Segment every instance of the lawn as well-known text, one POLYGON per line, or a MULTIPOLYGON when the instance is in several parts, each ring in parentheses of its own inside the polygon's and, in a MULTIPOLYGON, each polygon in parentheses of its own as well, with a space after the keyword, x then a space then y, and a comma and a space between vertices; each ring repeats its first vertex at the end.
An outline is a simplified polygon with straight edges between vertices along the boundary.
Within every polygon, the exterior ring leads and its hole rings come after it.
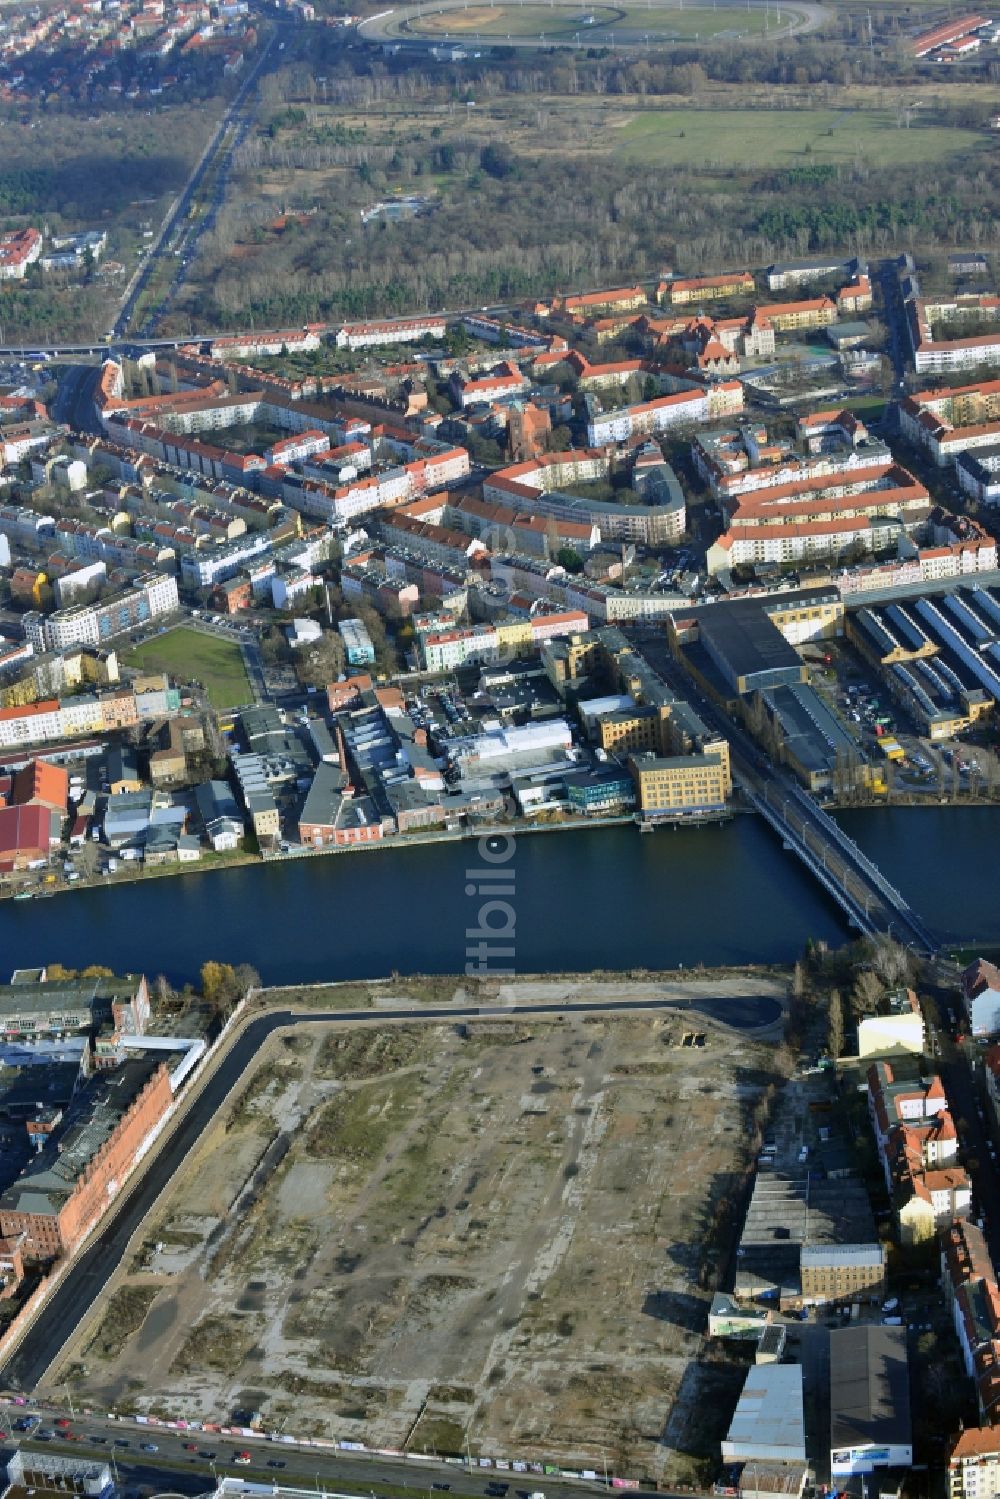
POLYGON ((718 110, 666 111, 648 110, 629 120, 619 133, 614 155, 628 162, 655 165, 697 165, 716 162, 722 166, 785 167, 826 164, 861 159, 882 168, 938 161, 965 151, 981 140, 974 131, 930 125, 901 129, 890 111, 789 110, 718 110))
MULTIPOLYGON (((734 6, 689 6, 654 4, 647 6, 580 6, 561 3, 556 5, 516 4, 456 6, 406 17, 404 28, 410 34, 458 37, 543 37, 547 40, 578 39, 581 44, 606 42, 614 32, 647 34, 651 37, 694 40, 765 32, 766 13, 756 8, 748 10, 734 6)), ((771 30, 790 22, 798 13, 789 5, 780 24, 771 19, 771 30)))
POLYGON ((872 423, 880 421, 884 415, 886 406, 886 398, 882 395, 871 394, 854 396, 844 401, 843 406, 859 415, 868 422, 872 423))
POLYGON ((575 7, 511 4, 507 5, 472 5, 427 12, 407 20, 406 29, 413 34, 434 36, 455 35, 500 37, 513 36, 522 37, 543 35, 553 38, 572 35, 581 30, 586 32, 612 25, 620 19, 623 13, 620 9, 601 5, 590 9, 575 7), (595 17, 590 26, 583 28, 584 15, 595 17))
POLYGON ((751 9, 738 5, 654 5, 650 7, 641 4, 625 7, 620 25, 632 32, 647 33, 652 36, 691 40, 709 40, 716 37, 733 38, 767 33, 774 35, 802 16, 793 4, 782 7, 778 17, 773 9, 769 12, 756 6, 751 9))
POLYGON ((165 671, 182 683, 198 681, 205 687, 209 699, 215 709, 225 709, 253 702, 253 693, 238 645, 188 628, 177 628, 146 642, 123 656, 124 664, 140 667, 152 671, 165 671))

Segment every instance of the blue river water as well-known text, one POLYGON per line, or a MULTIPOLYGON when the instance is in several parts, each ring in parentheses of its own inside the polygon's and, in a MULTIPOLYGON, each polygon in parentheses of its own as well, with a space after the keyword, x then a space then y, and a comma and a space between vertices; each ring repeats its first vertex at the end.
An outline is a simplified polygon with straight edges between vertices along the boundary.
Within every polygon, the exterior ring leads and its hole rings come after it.
MULTIPOLYGON (((0 903, 0 980, 16 967, 57 961, 76 968, 92 962, 192 981, 206 959, 251 963, 269 984, 460 971, 484 958, 477 943, 489 941, 488 967, 529 973, 789 961, 811 936, 836 944, 849 936, 843 915, 767 828, 755 817, 741 816, 724 825, 643 835, 630 826, 521 836, 500 866, 498 905, 485 916, 487 925, 514 927, 504 939, 483 934, 489 870, 475 842, 447 843, 248 866, 66 893, 51 899, 0 903)), ((1000 939, 1000 883, 993 869, 993 851, 1000 841, 1000 808, 902 808, 842 813, 842 824, 945 941, 1000 939)))

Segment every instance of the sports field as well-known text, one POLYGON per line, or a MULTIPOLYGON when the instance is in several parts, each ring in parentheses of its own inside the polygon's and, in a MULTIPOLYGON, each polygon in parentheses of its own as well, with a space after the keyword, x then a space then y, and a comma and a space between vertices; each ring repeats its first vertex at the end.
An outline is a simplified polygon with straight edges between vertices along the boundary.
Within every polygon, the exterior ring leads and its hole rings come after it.
POLYGON ((217 709, 226 709, 252 702, 254 697, 238 645, 188 628, 177 628, 150 640, 123 656, 124 664, 140 667, 152 671, 164 671, 181 683, 198 682, 202 684, 213 707, 217 709))
POLYGON ((975 131, 951 127, 927 125, 899 128, 891 111, 786 110, 705 110, 665 111, 649 110, 630 118, 619 132, 614 154, 625 161, 650 165, 692 165, 717 164, 724 167, 784 167, 818 165, 865 160, 882 168, 940 161, 983 143, 975 131))
MULTIPOLYGON (((457 6, 409 14, 402 28, 410 35, 520 39, 534 36, 548 40, 607 41, 616 30, 625 35, 645 34, 652 38, 698 39, 764 33, 766 21, 765 11, 729 6, 594 6, 514 4, 457 6)), ((799 15, 789 6, 778 19, 773 11, 769 18, 772 32, 799 15)))

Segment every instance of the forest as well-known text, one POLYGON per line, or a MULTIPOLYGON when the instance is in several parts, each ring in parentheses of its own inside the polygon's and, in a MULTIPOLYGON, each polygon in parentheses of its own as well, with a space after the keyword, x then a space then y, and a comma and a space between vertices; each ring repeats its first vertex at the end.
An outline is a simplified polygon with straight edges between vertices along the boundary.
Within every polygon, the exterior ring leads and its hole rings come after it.
POLYGON ((658 275, 663 268, 762 264, 835 246, 876 255, 894 250, 994 243, 1000 167, 988 130, 988 90, 939 91, 916 116, 903 91, 889 91, 884 67, 878 89, 852 86, 851 147, 840 146, 838 113, 830 110, 830 84, 807 81, 843 52, 855 74, 868 65, 856 50, 808 39, 797 45, 756 52, 761 73, 803 79, 761 94, 712 80, 738 69, 732 48, 686 49, 683 61, 564 56, 490 57, 471 78, 450 67, 401 67, 370 54, 270 79, 271 105, 236 157, 230 192, 179 316, 199 325, 237 326, 249 316, 263 324, 362 317, 428 308, 509 302, 570 287, 658 275), (648 163, 627 159, 633 123, 662 108, 693 130, 716 121, 727 132, 741 103, 751 121, 755 107, 766 106, 776 120, 776 161, 797 132, 803 140, 788 164, 711 159, 657 165, 655 137, 648 163), (360 222, 360 208, 400 194, 422 196, 420 216, 360 222), (317 211, 275 233, 271 226, 277 200, 282 207, 317 211), (829 136, 844 159, 823 162, 829 136))
MULTIPOLYGON (((225 199, 161 331, 288 324, 517 301, 572 287, 734 264, 754 266, 835 247, 870 254, 996 245, 1000 163, 990 128, 1000 67, 988 57, 960 77, 921 70, 904 46, 910 19, 892 5, 866 13, 846 5, 826 31, 781 42, 690 44, 626 56, 603 48, 518 52, 502 46, 463 66, 345 44, 337 29, 310 26, 261 83, 257 119, 233 158, 225 199), (362 212, 406 196, 415 210, 362 219, 362 212)), ((57 108, 5 114, 0 180, 0 229, 43 219, 53 228, 109 227, 109 256, 129 265, 197 158, 223 100, 200 107, 76 115, 57 108)), ((0 323, 27 333, 94 334, 112 291, 93 281, 79 293, 49 281, 0 293, 0 323)))

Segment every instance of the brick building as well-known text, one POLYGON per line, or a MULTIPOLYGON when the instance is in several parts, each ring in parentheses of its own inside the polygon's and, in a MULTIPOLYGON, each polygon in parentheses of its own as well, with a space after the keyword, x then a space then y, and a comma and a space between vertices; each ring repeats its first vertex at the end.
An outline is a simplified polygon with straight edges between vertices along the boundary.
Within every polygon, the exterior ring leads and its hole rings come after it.
POLYGON ((64 1128, 52 1132, 47 1143, 0 1198, 0 1237, 21 1238, 21 1249, 26 1260, 49 1261, 74 1252, 111 1204, 173 1100, 168 1068, 153 1055, 130 1059, 112 1071, 97 1073, 67 1112, 64 1128))
POLYGON ((823 1304, 862 1301, 881 1301, 886 1291, 886 1250, 879 1244, 822 1244, 802 1245, 800 1257, 801 1288, 803 1301, 808 1304, 823 1304))

